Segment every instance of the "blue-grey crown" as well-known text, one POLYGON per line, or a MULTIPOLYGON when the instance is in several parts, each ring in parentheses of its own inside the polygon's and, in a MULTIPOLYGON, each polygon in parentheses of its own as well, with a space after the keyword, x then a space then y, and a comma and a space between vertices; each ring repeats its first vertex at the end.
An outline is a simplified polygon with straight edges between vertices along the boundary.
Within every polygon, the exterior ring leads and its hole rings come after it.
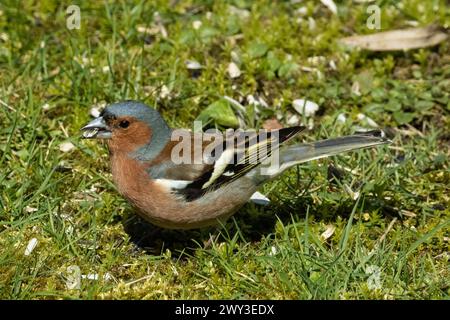
POLYGON ((166 122, 164 120, 159 113, 159 112, 143 103, 138 101, 129 100, 110 104, 104 111, 105 114, 110 114, 117 117, 130 116, 135 118, 148 124, 153 128, 155 126, 159 127, 163 124, 167 126, 166 122))
POLYGON ((132 117, 147 124, 152 129, 152 136, 151 140, 148 144, 137 150, 135 150, 131 156, 140 160, 151 160, 156 157, 170 140, 171 134, 171 130, 158 111, 141 102, 137 101, 127 100, 128 101, 119 102, 108 105, 103 112, 102 116, 111 115, 109 116, 121 117, 125 116, 132 117))

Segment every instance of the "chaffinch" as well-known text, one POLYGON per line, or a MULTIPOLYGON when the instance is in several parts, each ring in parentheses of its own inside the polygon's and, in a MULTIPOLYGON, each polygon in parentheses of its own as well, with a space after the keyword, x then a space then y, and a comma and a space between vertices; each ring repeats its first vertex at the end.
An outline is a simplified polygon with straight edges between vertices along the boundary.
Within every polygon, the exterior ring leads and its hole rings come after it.
POLYGON ((125 101, 108 105, 98 117, 82 128, 84 138, 93 138, 106 139, 109 146, 112 175, 119 192, 133 205, 144 219, 161 227, 173 229, 188 229, 204 227, 222 223, 244 205, 262 184, 276 177, 290 167, 308 161, 338 154, 342 152, 385 144, 390 142, 380 130, 309 143, 286 145, 286 143, 305 128, 298 126, 261 133, 254 131, 237 131, 233 135, 214 132, 195 134, 187 130, 172 130, 157 111, 138 101, 125 101))

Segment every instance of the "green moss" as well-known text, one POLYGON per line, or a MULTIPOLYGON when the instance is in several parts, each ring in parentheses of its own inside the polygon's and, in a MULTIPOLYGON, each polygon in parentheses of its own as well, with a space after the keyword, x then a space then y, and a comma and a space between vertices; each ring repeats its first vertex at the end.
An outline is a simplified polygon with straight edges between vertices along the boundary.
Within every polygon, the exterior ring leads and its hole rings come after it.
MULTIPOLYGON (((247 1, 214 2, 179 1, 171 7, 164 1, 127 3, 100 2, 81 4, 81 30, 67 30, 65 7, 51 0, 36 3, 7 0, 0 3, 0 168, 0 297, 7 299, 179 299, 223 298, 292 299, 332 298, 337 299, 440 299, 449 297, 449 256, 450 180, 448 143, 450 46, 447 41, 433 48, 408 52, 379 54, 345 50, 336 45, 335 39, 355 33, 374 33, 366 27, 366 6, 349 1, 340 2, 337 17, 317 1, 287 2, 262 1, 257 4, 247 1), (79 129, 88 119, 91 105, 136 98, 156 107, 173 127, 190 127, 199 114, 225 95, 243 102, 248 95, 263 97, 270 107, 259 111, 252 107, 243 117, 248 127, 260 127, 264 121, 278 115, 284 125, 294 111, 290 104, 294 98, 305 98, 320 104, 319 114, 313 119, 315 129, 304 133, 304 141, 350 133, 359 122, 358 113, 364 113, 393 135, 393 146, 316 161, 294 168, 262 189, 273 202, 265 209, 249 203, 222 230, 223 236, 208 250, 201 248, 211 230, 177 231, 160 230, 137 219, 131 207, 117 193, 111 181, 107 152, 101 143, 79 140, 79 129), (72 266, 78 267, 81 275, 97 274, 98 280, 82 279, 80 289, 68 290, 66 283, 72 266), (344 174, 338 183, 331 183, 326 175, 329 164, 341 168, 344 174), (234 59, 243 73, 236 80, 228 77, 227 66, 234 59), (196 60, 204 67, 197 74, 185 69, 185 60, 196 60), (380 271, 380 287, 372 288, 370 279, 374 268, 380 271), (343 183, 362 193, 358 203, 344 189, 343 183), (39 242, 29 257, 23 254, 32 237, 39 242), (66 153, 59 151, 60 143, 70 141, 76 148, 66 153), (336 230, 326 241, 320 235, 332 224, 336 230), (167 37, 153 30, 160 22, 165 26, 167 37), (344 112, 348 121, 337 125, 335 117, 344 112), (352 87, 355 81, 360 85, 358 95, 352 87), (198 29, 193 28, 193 21, 202 21, 198 29), (298 8, 306 7, 306 15, 299 13, 298 8)), ((450 13, 444 1, 427 2, 415 1, 383 1, 382 30, 404 27, 413 19, 423 26, 432 22, 448 25, 450 13)), ((224 124, 212 116, 218 125, 237 125, 232 114, 224 124)))

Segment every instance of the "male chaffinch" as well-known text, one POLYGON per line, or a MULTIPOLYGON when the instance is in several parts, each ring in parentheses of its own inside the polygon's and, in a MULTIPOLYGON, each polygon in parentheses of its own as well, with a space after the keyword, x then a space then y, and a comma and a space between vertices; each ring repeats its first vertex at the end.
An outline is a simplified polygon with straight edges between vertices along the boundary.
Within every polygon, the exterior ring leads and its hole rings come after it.
POLYGON ((189 229, 216 225, 226 220, 248 201, 262 184, 276 177, 290 167, 308 161, 338 154, 342 152, 384 144, 390 142, 380 130, 314 142, 287 146, 283 145, 305 128, 300 126, 271 131, 254 139, 255 133, 242 131, 238 135, 225 137, 223 141, 217 133, 195 134, 187 130, 175 130, 170 128, 158 112, 144 104, 136 101, 126 101, 108 105, 99 116, 82 128, 84 138, 95 138, 106 139, 109 148, 113 180, 117 186, 119 192, 137 208, 139 214, 146 220, 161 227, 175 229, 189 229), (188 150, 180 150, 180 142, 174 133, 187 137, 188 146, 195 145, 188 150), (278 166, 269 165, 275 159, 278 166), (180 162, 180 158, 189 160, 180 162), (236 137, 246 136, 240 140, 236 137))

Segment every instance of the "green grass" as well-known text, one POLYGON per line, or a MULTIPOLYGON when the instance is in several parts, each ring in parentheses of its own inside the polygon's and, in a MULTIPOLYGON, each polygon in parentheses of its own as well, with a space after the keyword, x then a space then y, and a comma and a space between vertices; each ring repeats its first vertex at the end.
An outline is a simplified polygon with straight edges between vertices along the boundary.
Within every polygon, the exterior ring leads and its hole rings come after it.
MULTIPOLYGON (((449 299, 450 290, 449 257, 450 233, 450 101, 450 46, 448 41, 434 48, 383 54, 341 49, 334 40, 355 33, 372 33, 366 27, 366 7, 347 0, 340 3, 337 17, 317 1, 303 1, 297 4, 286 1, 233 1, 216 3, 212 1, 136 2, 81 4, 81 30, 67 30, 64 6, 51 1, 4 1, 0 4, 0 298, 6 299, 112 299, 225 298, 278 299, 449 299), (238 100, 249 95, 263 96, 270 106, 257 115, 247 106, 246 127, 260 127, 264 121, 278 115, 284 125, 294 113, 291 100, 304 97, 321 105, 312 129, 302 136, 303 141, 352 133, 356 125, 364 126, 356 116, 362 112, 386 129, 394 144, 312 162, 291 170, 261 190, 273 201, 267 208, 248 204, 227 223, 222 237, 206 250, 201 247, 211 230, 177 231, 160 230, 137 219, 130 205, 118 195, 111 180, 106 148, 100 143, 80 140, 79 128, 90 119, 90 106, 125 99, 138 99, 158 108, 173 127, 189 127, 204 108, 226 95, 238 100), (79 266, 81 274, 99 274, 99 280, 81 279, 81 289, 70 290, 65 286, 70 266, 79 266), (153 27, 157 10, 169 37, 139 33, 138 26, 153 27), (242 76, 231 80, 226 72, 232 53, 239 56, 242 76), (205 67, 197 78, 186 69, 185 60, 196 60, 205 67), (347 168, 339 181, 330 181, 327 171, 332 167, 347 168), (248 19, 228 13, 230 4, 248 11, 248 19), (30 256, 23 255, 31 238, 39 240, 30 256), (69 152, 59 151, 62 142, 72 142, 76 147, 69 152), (330 226, 336 227, 332 236, 325 241, 320 236, 330 226), (345 190, 347 186, 362 194, 356 202, 345 190), (336 123, 336 116, 344 111, 349 119, 343 124, 336 123), (325 63, 313 64, 307 57, 325 56, 325 63), (360 82, 360 97, 351 92, 353 81, 360 82), (380 286, 373 289, 374 270, 379 272, 380 286), (295 10, 306 6, 307 14, 303 17, 295 10), (316 27, 310 31, 308 17, 313 17, 316 27), (168 87, 168 97, 160 97, 163 86, 168 87), (192 22, 202 21, 200 29, 194 30, 192 22), (327 66, 330 59, 336 63, 336 71, 327 66), (313 72, 301 70, 304 66, 318 69, 313 72)), ((422 26, 434 22, 449 27, 450 13, 446 1, 382 1, 382 30, 405 27, 412 19, 422 26)))

